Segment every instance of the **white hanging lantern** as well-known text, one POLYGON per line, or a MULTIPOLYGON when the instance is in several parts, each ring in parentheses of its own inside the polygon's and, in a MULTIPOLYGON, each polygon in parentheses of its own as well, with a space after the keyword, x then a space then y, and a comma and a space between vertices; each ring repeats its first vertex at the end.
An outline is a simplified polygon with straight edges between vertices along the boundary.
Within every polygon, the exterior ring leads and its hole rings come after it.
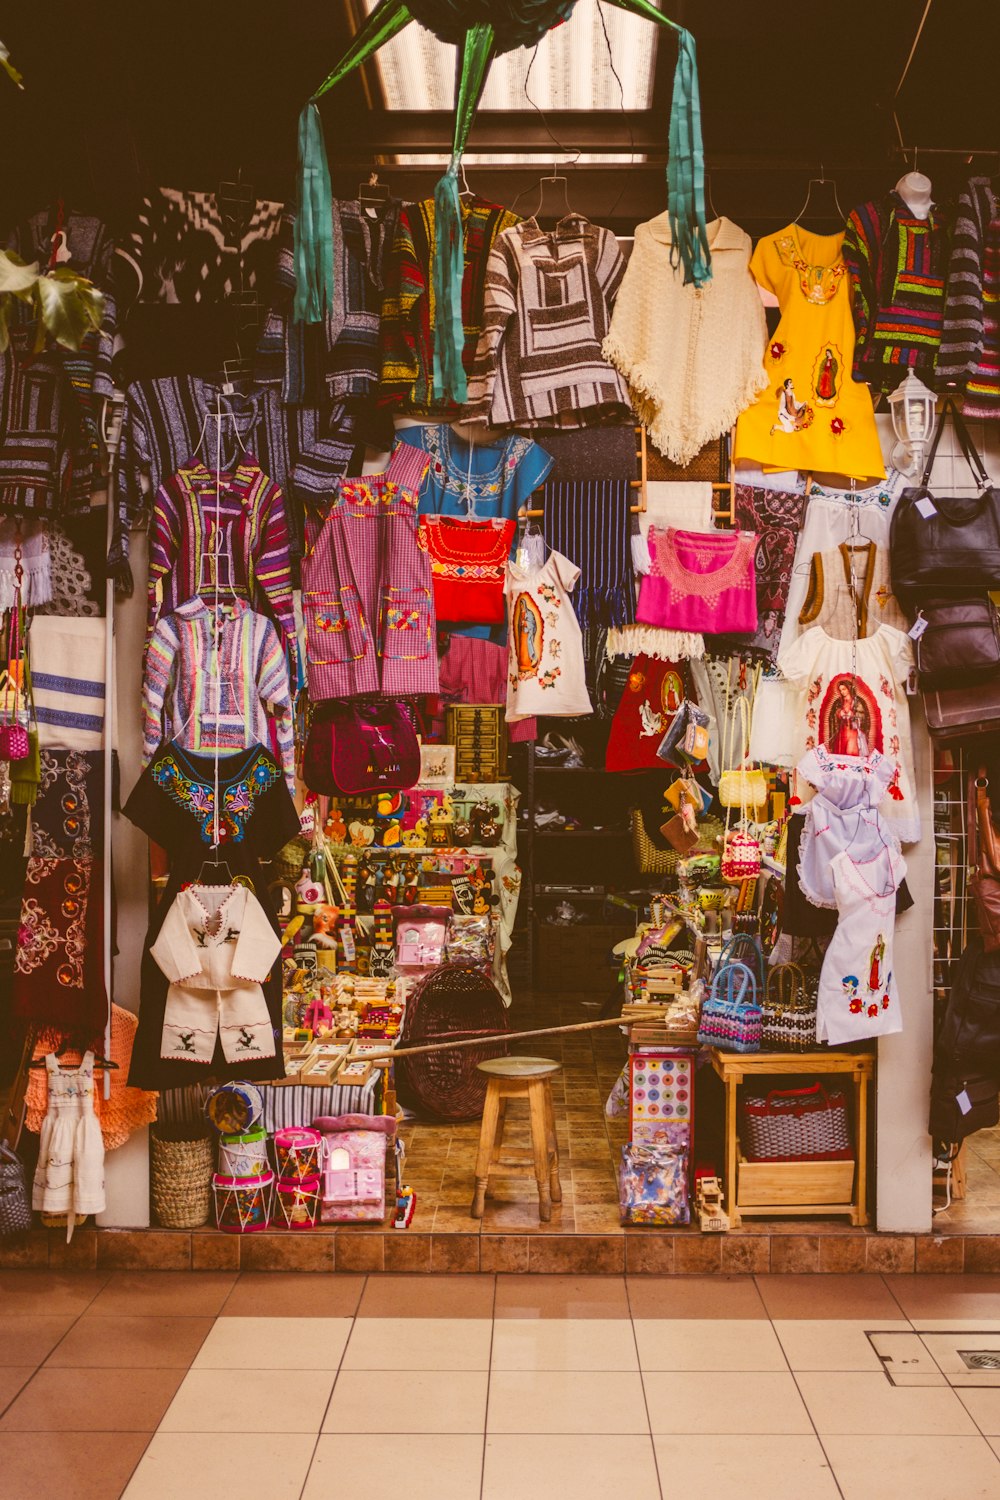
POLYGON ((923 464, 925 452, 931 441, 935 419, 936 395, 910 371, 904 381, 888 398, 890 407, 894 432, 898 441, 891 456, 892 462, 906 474, 918 473, 923 464))

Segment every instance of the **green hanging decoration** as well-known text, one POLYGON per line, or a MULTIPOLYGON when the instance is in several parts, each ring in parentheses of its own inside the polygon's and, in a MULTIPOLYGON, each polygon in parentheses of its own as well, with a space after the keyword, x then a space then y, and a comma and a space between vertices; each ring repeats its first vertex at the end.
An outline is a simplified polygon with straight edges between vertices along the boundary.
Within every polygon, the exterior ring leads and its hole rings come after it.
MULTIPOLYGON (((463 225, 458 179, 461 161, 493 57, 522 46, 531 46, 573 12, 575 0, 396 0, 380 0, 341 59, 302 112, 299 135, 299 211, 296 223, 295 255, 297 279, 295 317, 303 321, 320 321, 333 291, 332 246, 328 252, 321 243, 332 241, 329 177, 316 101, 415 19, 441 40, 458 46, 455 122, 451 162, 435 189, 435 242, 432 275, 435 297, 434 397, 462 403, 466 399, 461 293, 464 264, 463 225)), ((695 43, 691 34, 662 14, 651 0, 611 0, 611 4, 677 32, 679 42, 670 118, 667 180, 673 263, 683 264, 685 284, 703 285, 711 278, 711 258, 705 223, 703 144, 695 43)))

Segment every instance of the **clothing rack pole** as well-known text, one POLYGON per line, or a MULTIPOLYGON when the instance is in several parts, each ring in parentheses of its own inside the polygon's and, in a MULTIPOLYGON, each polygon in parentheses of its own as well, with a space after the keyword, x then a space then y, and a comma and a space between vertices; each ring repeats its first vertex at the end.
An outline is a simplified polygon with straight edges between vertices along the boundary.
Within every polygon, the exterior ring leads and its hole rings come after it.
MULTIPOLYGON (((103 970, 107 1003, 103 1055, 106 1060, 111 1059, 113 976, 112 937, 113 880, 112 875, 112 817, 115 681, 114 617, 115 599, 114 578, 108 568, 105 593, 105 691, 103 749, 103 863, 102 874, 103 896, 103 970)), ((115 475, 117 452, 124 404, 121 398, 105 400, 103 419, 104 436, 108 455, 106 542, 109 556, 113 539, 115 512, 115 475)), ((103 1071, 103 1093, 105 1101, 110 1098, 111 1071, 107 1066, 103 1071)))

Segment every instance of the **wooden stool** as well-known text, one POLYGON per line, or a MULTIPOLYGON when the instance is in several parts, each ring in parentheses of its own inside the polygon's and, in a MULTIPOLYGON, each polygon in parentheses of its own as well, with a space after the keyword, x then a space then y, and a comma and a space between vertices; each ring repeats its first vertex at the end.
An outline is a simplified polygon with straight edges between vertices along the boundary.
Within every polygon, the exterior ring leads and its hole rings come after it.
POLYGON ((561 1064, 553 1060, 531 1057, 505 1057, 478 1063, 478 1069, 488 1077, 476 1170, 475 1193, 470 1215, 482 1219, 489 1186, 489 1174, 496 1166, 513 1167, 532 1166, 538 1187, 540 1220, 547 1223, 551 1218, 551 1205, 562 1201, 558 1167, 558 1149, 551 1089, 551 1074, 561 1070, 561 1064), (500 1161, 508 1100, 526 1098, 529 1109, 532 1148, 531 1155, 522 1154, 500 1161))

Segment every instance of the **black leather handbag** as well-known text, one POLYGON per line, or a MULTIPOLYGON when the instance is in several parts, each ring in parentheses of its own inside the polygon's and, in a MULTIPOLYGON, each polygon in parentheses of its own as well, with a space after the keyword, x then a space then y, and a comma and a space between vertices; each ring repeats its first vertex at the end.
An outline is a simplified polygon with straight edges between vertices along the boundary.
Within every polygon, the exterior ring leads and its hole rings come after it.
POLYGON ((921 606, 917 616, 927 622, 915 645, 915 657, 922 689, 970 686, 1000 674, 1000 622, 995 604, 987 594, 982 597, 933 602, 921 606))
POLYGON ((1000 490, 992 486, 986 470, 958 410, 951 401, 944 402, 920 484, 903 490, 894 512, 890 530, 890 558, 893 592, 904 605, 914 606, 931 597, 962 597, 1000 587, 1000 490), (981 492, 978 497, 932 495, 929 481, 943 428, 950 413, 965 457, 981 492))

